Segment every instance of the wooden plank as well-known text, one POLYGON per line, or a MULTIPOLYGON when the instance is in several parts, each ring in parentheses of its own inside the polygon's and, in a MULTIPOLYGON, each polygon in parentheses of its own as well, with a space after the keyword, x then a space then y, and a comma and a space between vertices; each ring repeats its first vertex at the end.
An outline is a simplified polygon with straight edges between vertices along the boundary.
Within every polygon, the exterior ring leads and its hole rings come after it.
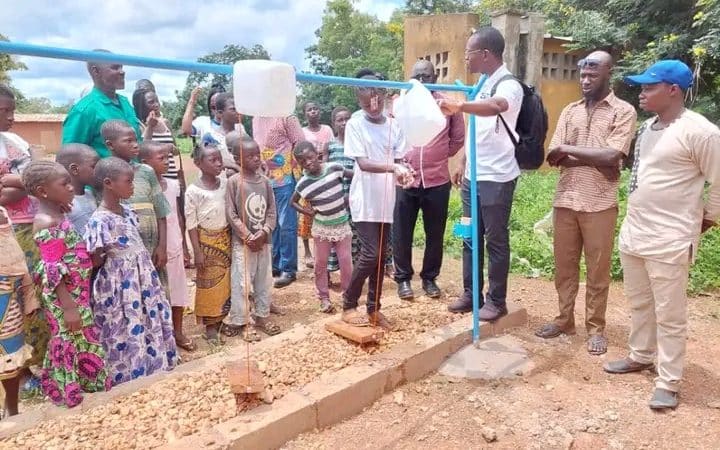
POLYGON ((241 360, 229 361, 226 366, 228 379, 230 386, 232 392, 238 394, 245 394, 262 392, 264 389, 264 383, 263 376, 259 369, 256 361, 251 361, 249 369, 246 358, 241 360))
POLYGON ((360 327, 351 325, 341 320, 338 321, 330 322, 325 325, 326 330, 353 341, 361 344, 365 344, 379 342, 384 335, 384 331, 380 328, 371 326, 365 327, 360 327))

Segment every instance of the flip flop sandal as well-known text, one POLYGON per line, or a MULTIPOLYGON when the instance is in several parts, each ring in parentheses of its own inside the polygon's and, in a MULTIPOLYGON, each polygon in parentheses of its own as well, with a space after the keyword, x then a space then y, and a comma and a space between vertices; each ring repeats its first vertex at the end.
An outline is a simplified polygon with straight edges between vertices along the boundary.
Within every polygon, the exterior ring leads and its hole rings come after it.
POLYGON ((588 340, 588 345, 587 350, 589 354, 594 355, 601 355, 607 353, 607 340, 604 336, 598 335, 592 335, 588 340))
POLYGON ((347 311, 342 314, 342 320, 350 325, 361 327, 366 327, 370 326, 370 324, 368 316, 357 311, 353 310, 354 311, 347 311))
POLYGON ((176 340, 176 346, 186 351, 191 352, 197 350, 197 346, 196 345, 191 339, 187 338, 185 339, 187 340, 180 342, 176 340))
POLYGON ((536 336, 541 338, 548 339, 554 338, 559 336, 564 333, 558 326, 552 323, 548 323, 540 328, 535 333, 536 336))
POLYGON ((256 322, 255 328, 261 331, 270 336, 273 336, 282 333, 280 327, 276 324, 268 320, 261 320, 260 322, 256 322))
POLYGON ((247 325, 242 327, 241 335, 242 333, 242 339, 247 342, 257 342, 261 340, 260 336, 252 326, 247 325))
POLYGON ((235 337, 239 335, 242 331, 243 330, 243 326, 235 325, 231 325, 225 324, 223 323, 220 328, 219 332, 228 337, 235 337))
POLYGON ((335 312, 335 307, 329 299, 323 299, 322 301, 321 299, 320 310, 321 313, 330 314, 335 312))

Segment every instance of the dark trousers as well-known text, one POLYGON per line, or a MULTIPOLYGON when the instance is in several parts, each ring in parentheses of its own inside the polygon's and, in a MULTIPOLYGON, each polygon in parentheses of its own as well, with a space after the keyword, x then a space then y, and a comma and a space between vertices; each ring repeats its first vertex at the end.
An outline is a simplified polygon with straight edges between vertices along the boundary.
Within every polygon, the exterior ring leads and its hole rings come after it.
POLYGON ((407 189, 397 188, 393 228, 393 252, 395 267, 395 282, 411 281, 414 271, 412 265, 412 248, 414 232, 419 211, 422 211, 424 229, 426 238, 422 269, 419 276, 424 280, 435 280, 438 276, 442 265, 444 236, 448 211, 448 207, 451 183, 429 188, 422 187, 407 189))
POLYGON ((387 223, 365 222, 354 222, 360 242, 360 252, 357 262, 354 266, 349 286, 343 297, 343 310, 356 308, 365 282, 369 280, 367 299, 367 313, 371 314, 380 309, 380 297, 382 293, 382 285, 384 274, 385 264, 382 256, 389 244, 391 224, 387 223))
MULTIPOLYGON (((501 308, 506 307, 507 282, 510 263, 509 222, 516 180, 503 183, 483 181, 477 181, 477 192, 480 217, 472 219, 478 221, 478 233, 476 242, 479 246, 479 266, 480 290, 479 297, 481 306, 487 301, 501 308), (483 295, 483 284, 484 256, 485 246, 487 246, 489 264, 488 271, 488 281, 489 287, 485 300, 483 295)), ((470 296, 472 292, 472 248, 470 239, 464 239, 463 248, 463 284, 466 295, 470 296)), ((464 179, 462 187, 463 216, 470 217, 471 205, 469 180, 464 179)))

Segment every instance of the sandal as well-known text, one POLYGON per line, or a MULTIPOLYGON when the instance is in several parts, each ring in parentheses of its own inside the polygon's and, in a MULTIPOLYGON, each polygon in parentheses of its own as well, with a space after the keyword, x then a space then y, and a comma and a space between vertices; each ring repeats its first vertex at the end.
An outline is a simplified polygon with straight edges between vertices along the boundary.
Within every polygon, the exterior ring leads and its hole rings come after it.
POLYGON ((273 314, 282 316, 286 315, 286 311, 273 303, 271 303, 270 308, 270 313, 273 314))
POLYGON ((386 331, 392 331, 395 327, 395 321, 391 321, 382 313, 378 311, 371 316, 371 322, 374 326, 378 326, 386 331))
POLYGON ((191 352, 197 350, 197 345, 190 339, 186 337, 185 336, 185 340, 181 341, 175 340, 176 344, 176 346, 186 351, 191 352))
POLYGON ((320 302, 320 311, 321 313, 330 314, 335 312, 335 307, 332 302, 328 299, 322 299, 320 302))
POLYGON ((558 326, 553 323, 549 323, 544 325, 535 332, 536 336, 544 339, 548 339, 555 338, 563 334, 563 330, 561 330, 558 326))
POLYGON ((273 336, 281 333, 280 327, 266 318, 255 317, 255 327, 269 336, 273 336))
POLYGON ((313 269, 314 267, 314 258, 311 256, 305 256, 304 260, 305 264, 305 266, 309 269, 313 269))
POLYGON ((244 326, 240 325, 235 325, 222 323, 220 330, 222 334, 228 337, 235 337, 239 335, 242 331, 244 326))
POLYGON ((607 353, 607 340, 604 336, 597 334, 591 336, 588 340, 588 345, 587 350, 589 354, 594 355, 601 355, 607 353))
POLYGON ((242 339, 247 342, 257 342, 261 340, 260 336, 259 336, 254 327, 250 325, 246 325, 241 327, 242 339))
POLYGON ((354 309, 350 309, 343 312, 341 317, 343 321, 353 326, 364 327, 370 326, 370 324, 368 316, 354 309))

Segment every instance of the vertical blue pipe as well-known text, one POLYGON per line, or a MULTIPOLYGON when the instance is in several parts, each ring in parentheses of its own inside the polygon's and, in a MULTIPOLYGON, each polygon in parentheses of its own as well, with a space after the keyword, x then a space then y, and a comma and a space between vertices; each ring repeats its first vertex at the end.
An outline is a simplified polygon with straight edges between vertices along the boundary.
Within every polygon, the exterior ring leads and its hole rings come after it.
MULTIPOLYGON (((473 343, 475 343, 480 339, 479 320, 480 277, 484 276, 480 271, 478 232, 479 209, 478 204, 477 186, 476 145, 476 130, 475 115, 469 114, 469 131, 468 147, 469 145, 470 183, 471 217, 471 228, 472 272, 472 293, 473 315, 473 343)), ((484 84, 487 79, 487 75, 483 75, 474 88, 468 95, 468 100, 473 101, 484 84)))

